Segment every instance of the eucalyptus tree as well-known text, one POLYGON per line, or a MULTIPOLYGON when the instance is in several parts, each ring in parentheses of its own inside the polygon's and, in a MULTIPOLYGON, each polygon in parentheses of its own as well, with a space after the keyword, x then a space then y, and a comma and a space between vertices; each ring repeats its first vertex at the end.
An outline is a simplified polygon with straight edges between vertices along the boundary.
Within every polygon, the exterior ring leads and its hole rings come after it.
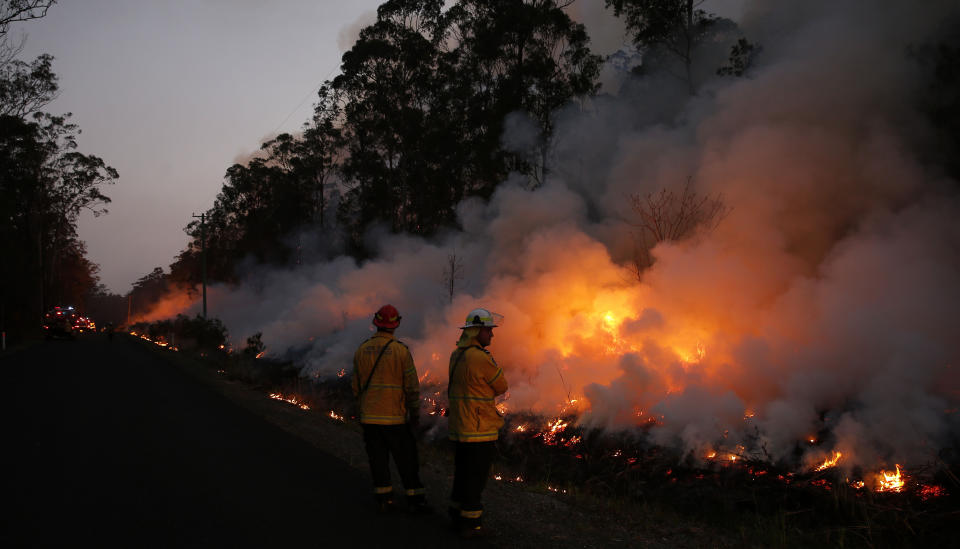
MULTIPOLYGON (((336 195, 336 228, 346 236, 352 255, 365 257, 364 230, 378 222, 393 231, 429 235, 455 224, 455 207, 465 196, 486 196, 513 171, 520 171, 541 182, 556 110, 578 98, 595 92, 600 58, 589 52, 587 34, 554 1, 494 0, 487 2, 463 0, 445 11, 443 0, 389 0, 379 7, 376 22, 362 30, 356 43, 343 55, 340 75, 320 88, 314 114, 300 135, 281 134, 263 145, 261 154, 246 164, 228 168, 224 186, 207 218, 209 256, 224 260, 220 276, 233 277, 230 267, 249 254, 262 262, 289 262, 292 250, 289 235, 298 232, 298 223, 325 231, 332 225, 330 199, 336 195), (536 121, 538 145, 534 155, 508 150, 503 146, 504 118, 518 111, 536 121)), ((194 261, 197 250, 198 225, 186 227, 195 240, 172 267, 173 276, 189 278, 183 262, 194 261)))
POLYGON ((343 137, 347 153, 343 162, 343 176, 351 185, 340 213, 345 225, 353 227, 354 240, 371 221, 385 222, 394 230, 428 235, 454 222, 456 204, 468 195, 486 196, 513 171, 524 172, 540 183, 546 169, 546 159, 556 111, 576 98, 596 92, 600 58, 589 51, 587 33, 552 0, 462 0, 443 12, 443 2, 435 0, 396 0, 381 5, 376 23, 362 30, 355 46, 343 56, 342 74, 331 83, 342 108, 343 137), (534 155, 505 150, 502 139, 507 115, 520 111, 536 122, 538 144, 534 155))
POLYGON ((297 141, 294 168, 307 185, 311 196, 311 223, 322 231, 326 231, 331 221, 329 212, 331 192, 340 174, 340 167, 343 155, 343 142, 341 129, 338 123, 340 113, 337 107, 334 94, 329 86, 325 85, 318 90, 319 101, 314 106, 314 112, 310 120, 304 124, 302 136, 297 141))
POLYGON ((9 35, 12 24, 34 20, 44 17, 49 9, 55 4, 57 0, 0 0, 0 67, 14 60, 20 52, 25 41, 25 37, 12 41, 9 35))
POLYGON ((723 76, 744 76, 761 51, 760 46, 747 40, 734 22, 701 9, 706 0, 605 0, 605 5, 613 10, 615 15, 623 18, 634 43, 643 54, 643 64, 636 70, 639 74, 662 73, 670 74, 683 82, 691 95, 695 94, 705 78, 717 74, 723 76))
POLYGON ((98 157, 77 152, 76 138, 79 129, 68 121, 68 116, 55 116, 39 113, 28 120, 13 116, 0 116, 0 192, 4 197, 0 229, 8 246, 2 283, 4 288, 17 288, 14 308, 27 307, 36 315, 55 301, 76 301, 96 280, 96 266, 85 259, 85 247, 77 236, 77 224, 81 212, 90 210, 96 216, 106 212, 104 206, 111 201, 101 190, 101 186, 113 184, 118 177, 117 172, 98 157))
POLYGON ((0 63, 0 115, 23 117, 38 112, 57 96, 58 88, 57 78, 52 69, 53 57, 47 54, 42 54, 30 63, 15 59, 4 63, 0 63))
POLYGON ((362 30, 356 43, 342 58, 341 74, 330 83, 342 111, 341 126, 345 147, 342 170, 345 179, 349 184, 340 216, 352 218, 355 242, 362 228, 375 221, 386 222, 392 230, 428 234, 450 218, 452 205, 448 196, 449 180, 437 169, 436 152, 431 146, 437 134, 444 135, 445 121, 435 115, 446 111, 436 106, 443 101, 437 70, 442 36, 442 0, 391 0, 380 6, 376 22, 362 30))
POLYGON ((476 182, 480 194, 488 194, 505 176, 506 171, 519 171, 531 176, 534 185, 541 183, 547 170, 547 155, 554 128, 554 117, 558 109, 577 99, 597 92, 601 58, 589 51, 589 38, 583 26, 571 20, 562 8, 571 3, 552 0, 461 0, 452 7, 449 15, 451 40, 457 44, 455 69, 460 81, 469 88, 468 127, 472 130, 471 142, 479 145, 477 163, 485 166, 481 169, 482 179, 476 182), (517 155, 503 149, 501 140, 507 116, 519 111, 535 122, 539 134, 533 155, 517 155))

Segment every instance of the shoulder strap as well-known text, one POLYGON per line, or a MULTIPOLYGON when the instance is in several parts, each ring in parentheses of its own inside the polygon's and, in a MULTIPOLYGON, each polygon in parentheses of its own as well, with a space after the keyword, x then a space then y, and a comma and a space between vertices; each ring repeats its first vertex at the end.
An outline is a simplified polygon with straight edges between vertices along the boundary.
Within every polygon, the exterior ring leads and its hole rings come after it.
POLYGON ((367 379, 362 388, 358 394, 358 399, 362 397, 362 396, 370 385, 371 381, 379 362, 388 346, 395 340, 390 339, 382 348, 371 370, 370 374, 367 379))
POLYGON ((483 348, 472 345, 470 346, 462 348, 451 369, 448 379, 448 388, 447 392, 449 397, 450 387, 454 374, 458 365, 460 361, 463 357, 468 349, 472 347, 483 348))

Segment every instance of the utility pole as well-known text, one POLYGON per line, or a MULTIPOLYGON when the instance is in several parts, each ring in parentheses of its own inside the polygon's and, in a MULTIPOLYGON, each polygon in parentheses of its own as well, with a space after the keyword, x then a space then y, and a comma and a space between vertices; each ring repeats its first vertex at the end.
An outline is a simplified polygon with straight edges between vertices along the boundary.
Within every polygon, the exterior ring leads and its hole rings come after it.
POLYGON ((205 238, 205 213, 202 213, 200 216, 192 215, 193 218, 199 218, 201 221, 200 227, 201 231, 201 259, 202 281, 203 318, 207 319, 207 278, 206 261, 205 238))

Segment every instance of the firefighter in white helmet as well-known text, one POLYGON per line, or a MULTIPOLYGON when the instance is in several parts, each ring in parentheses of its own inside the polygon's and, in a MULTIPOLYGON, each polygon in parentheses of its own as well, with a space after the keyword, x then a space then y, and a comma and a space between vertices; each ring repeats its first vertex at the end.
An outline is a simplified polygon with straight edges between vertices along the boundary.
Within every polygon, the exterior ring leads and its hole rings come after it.
POLYGON ((450 511, 455 526, 462 537, 476 537, 484 534, 481 523, 483 511, 481 497, 496 450, 495 444, 504 422, 495 405, 495 397, 506 392, 507 383, 502 370, 486 348, 493 340, 493 329, 501 323, 503 317, 479 307, 468 314, 456 349, 450 357, 448 394, 449 410, 449 437, 455 444, 455 470, 450 511))
POLYGON ((413 512, 422 513, 430 511, 425 499, 424 488, 419 477, 418 450, 413 432, 419 423, 419 381, 412 356, 407 346, 393 336, 394 330, 399 326, 401 318, 396 308, 388 304, 380 308, 374 316, 372 323, 378 331, 355 351, 352 381, 352 389, 359 402, 361 424, 374 485, 374 492, 378 511, 384 513, 393 508, 393 489, 390 477, 389 459, 392 454, 404 487, 408 509, 413 512))

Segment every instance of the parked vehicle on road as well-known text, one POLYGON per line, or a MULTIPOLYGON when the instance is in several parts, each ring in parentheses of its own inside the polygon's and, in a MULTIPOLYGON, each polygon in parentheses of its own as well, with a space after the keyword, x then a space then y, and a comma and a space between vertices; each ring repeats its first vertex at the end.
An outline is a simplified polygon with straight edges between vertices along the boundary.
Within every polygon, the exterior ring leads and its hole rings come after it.
POLYGON ((79 333, 88 332, 96 332, 96 325, 94 321, 88 317, 82 315, 77 317, 74 323, 73 327, 75 332, 79 333))
POLYGON ((75 327, 80 316, 73 306, 56 306, 48 311, 45 315, 43 324, 44 332, 46 338, 73 338, 77 329, 75 327))

